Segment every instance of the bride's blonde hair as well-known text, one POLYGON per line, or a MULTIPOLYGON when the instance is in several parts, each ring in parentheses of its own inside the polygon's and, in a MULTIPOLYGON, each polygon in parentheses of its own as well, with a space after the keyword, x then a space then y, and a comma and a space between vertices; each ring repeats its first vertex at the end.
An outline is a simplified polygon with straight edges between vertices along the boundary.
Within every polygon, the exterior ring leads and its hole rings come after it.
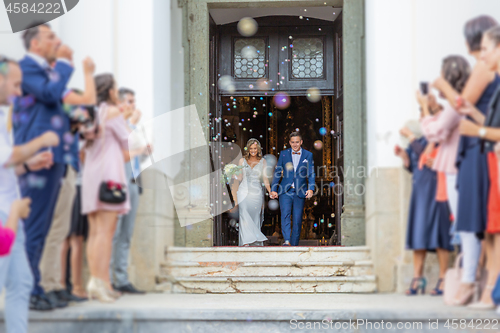
POLYGON ((262 148, 260 143, 257 139, 253 138, 252 138, 248 140, 245 148, 244 157, 247 161, 250 157, 250 153, 249 152, 250 146, 254 145, 252 144, 257 144, 258 151, 257 154, 257 158, 260 160, 262 157, 262 148))

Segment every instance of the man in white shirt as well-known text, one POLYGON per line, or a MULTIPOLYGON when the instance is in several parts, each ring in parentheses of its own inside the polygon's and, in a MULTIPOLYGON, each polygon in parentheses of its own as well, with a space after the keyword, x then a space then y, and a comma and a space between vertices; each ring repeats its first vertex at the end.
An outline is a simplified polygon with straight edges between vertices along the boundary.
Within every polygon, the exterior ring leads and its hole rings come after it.
MULTIPOLYGON (((16 62, 0 56, 0 220, 5 223, 14 202, 20 198, 17 180, 17 175, 24 173, 26 169, 38 170, 50 167, 52 163, 52 153, 47 151, 36 154, 41 148, 59 145, 59 137, 53 132, 47 132, 20 146, 12 147, 12 137, 10 131, 10 120, 3 106, 7 106, 12 98, 21 94, 20 88, 22 79, 21 70, 16 62)), ((33 284, 33 277, 26 253, 24 227, 23 222, 19 221, 14 244, 9 255, 0 259, 0 290, 5 283, 6 290, 5 315, 7 333, 20 333, 27 332, 28 312, 30 295, 33 284)))

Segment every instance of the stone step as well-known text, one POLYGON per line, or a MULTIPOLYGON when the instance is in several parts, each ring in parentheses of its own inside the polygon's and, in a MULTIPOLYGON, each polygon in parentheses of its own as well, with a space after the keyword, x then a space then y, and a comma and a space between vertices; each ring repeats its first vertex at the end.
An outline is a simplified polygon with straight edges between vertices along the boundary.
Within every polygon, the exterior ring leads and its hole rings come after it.
POLYGON ((177 277, 202 276, 220 276, 227 277, 250 276, 258 277, 271 276, 287 276, 318 277, 322 276, 326 277, 331 276, 352 276, 373 275, 373 263, 369 260, 365 261, 350 261, 336 262, 332 261, 314 262, 262 262, 264 261, 252 262, 170 262, 164 263, 161 267, 161 274, 177 277))
POLYGON ((323 247, 211 247, 205 248, 183 247, 167 247, 165 255, 167 262, 253 262, 257 261, 280 262, 333 262, 358 261, 371 260, 369 247, 363 246, 344 247, 340 246, 325 246, 323 247))
POLYGON ((175 280, 167 277, 159 279, 158 291, 178 293, 371 293, 376 291, 376 277, 372 275, 366 276, 343 276, 321 277, 176 277, 175 280))

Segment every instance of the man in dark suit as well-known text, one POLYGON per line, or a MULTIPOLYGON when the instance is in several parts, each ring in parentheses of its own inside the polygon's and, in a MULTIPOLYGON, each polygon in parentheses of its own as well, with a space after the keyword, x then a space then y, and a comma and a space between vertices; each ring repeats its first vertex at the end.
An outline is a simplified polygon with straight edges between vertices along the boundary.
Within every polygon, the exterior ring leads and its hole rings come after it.
POLYGON ((315 188, 315 177, 313 155, 311 152, 301 148, 303 141, 299 132, 294 132, 290 134, 290 144, 291 148, 281 151, 279 157, 272 182, 270 198, 274 199, 279 196, 279 200, 281 213, 281 224, 284 241, 283 246, 297 246, 300 238, 302 219, 305 201, 313 196, 313 192, 315 188), (293 230, 291 223, 291 214, 293 217, 293 230))
MULTIPOLYGON (((62 107, 62 97, 73 71, 72 60, 72 51, 60 41, 48 24, 43 24, 27 30, 23 33, 23 41, 28 53, 19 63, 23 74, 22 91, 22 96, 16 99, 14 106, 13 122, 15 144, 20 145, 49 130, 53 130, 59 135, 60 144, 53 149, 54 163, 51 168, 37 171, 29 171, 20 177, 19 181, 23 197, 30 197, 32 201, 32 209, 31 214, 25 223, 27 255, 34 277, 34 286, 30 301, 30 309, 39 310, 49 310, 67 305, 63 302, 54 302, 48 299, 39 283, 40 279, 39 264, 46 236, 49 230, 61 180, 65 172, 63 135, 69 131, 69 120, 62 107), (48 64, 55 63, 52 69, 48 64)), ((52 260, 60 260, 59 257, 52 260)))

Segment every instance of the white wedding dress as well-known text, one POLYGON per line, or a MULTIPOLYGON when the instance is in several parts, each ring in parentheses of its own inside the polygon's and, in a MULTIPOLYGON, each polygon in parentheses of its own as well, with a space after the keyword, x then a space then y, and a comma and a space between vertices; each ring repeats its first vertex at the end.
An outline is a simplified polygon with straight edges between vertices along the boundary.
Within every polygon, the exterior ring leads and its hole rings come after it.
POLYGON ((268 239, 261 231, 262 224, 264 219, 264 203, 263 168, 263 159, 252 169, 244 158, 243 165, 245 166, 242 170, 242 179, 237 192, 237 200, 239 208, 239 246, 247 244, 254 246, 263 246, 263 242, 268 239))

